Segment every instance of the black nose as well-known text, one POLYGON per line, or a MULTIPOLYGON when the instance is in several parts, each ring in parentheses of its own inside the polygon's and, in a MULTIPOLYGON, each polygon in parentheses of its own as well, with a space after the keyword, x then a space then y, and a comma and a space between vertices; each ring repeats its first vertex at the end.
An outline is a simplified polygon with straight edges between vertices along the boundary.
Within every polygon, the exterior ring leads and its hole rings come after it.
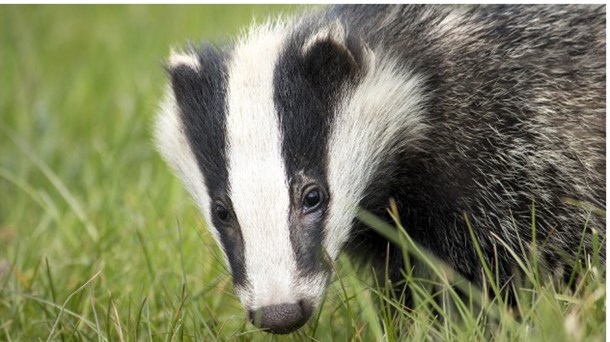
POLYGON ((311 307, 302 301, 298 303, 282 304, 268 306, 255 310, 251 310, 248 312, 250 321, 257 327, 276 334, 286 334, 296 330, 305 324, 311 315, 312 311, 311 307))

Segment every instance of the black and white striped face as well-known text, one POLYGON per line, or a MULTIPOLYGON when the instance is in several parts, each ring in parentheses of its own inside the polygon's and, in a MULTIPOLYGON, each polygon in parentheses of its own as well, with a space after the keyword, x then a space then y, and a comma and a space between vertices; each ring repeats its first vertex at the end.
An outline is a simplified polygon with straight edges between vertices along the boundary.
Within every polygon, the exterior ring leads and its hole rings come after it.
POLYGON ((337 23, 308 33, 292 33, 280 24, 263 26, 253 30, 226 53, 210 47, 187 53, 172 53, 168 66, 172 89, 168 92, 156 124, 156 140, 161 153, 182 179, 206 218, 208 227, 224 252, 240 299, 256 326, 278 333, 292 332, 304 324, 321 301, 331 273, 330 263, 337 258, 349 235, 359 202, 388 146, 392 147, 397 135, 418 129, 418 79, 404 72, 390 61, 376 62, 373 52, 358 40, 347 36, 342 26, 337 23), (410 121, 402 125, 395 124, 400 114, 413 111, 410 121), (410 100, 408 105, 387 102, 387 96, 410 100), (413 83, 405 85, 405 77, 413 83))

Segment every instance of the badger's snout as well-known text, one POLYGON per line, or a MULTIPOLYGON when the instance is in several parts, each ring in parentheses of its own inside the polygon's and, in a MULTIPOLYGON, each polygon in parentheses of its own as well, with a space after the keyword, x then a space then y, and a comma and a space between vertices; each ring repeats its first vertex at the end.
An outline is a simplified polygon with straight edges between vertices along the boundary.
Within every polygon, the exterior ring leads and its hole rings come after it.
POLYGON ((282 273, 282 269, 257 274, 253 273, 248 276, 248 287, 237 286, 236 289, 249 320, 254 326, 268 332, 278 334, 288 334, 302 327, 311 317, 316 308, 320 306, 329 281, 330 273, 324 272, 304 278, 286 276, 282 277, 273 276, 282 273))
POLYGON ((300 301, 297 303, 287 303, 267 306, 254 310, 249 310, 248 313, 249 320, 257 327, 269 332, 277 334, 285 334, 293 332, 303 326, 309 319, 313 311, 312 306, 305 301, 300 301))

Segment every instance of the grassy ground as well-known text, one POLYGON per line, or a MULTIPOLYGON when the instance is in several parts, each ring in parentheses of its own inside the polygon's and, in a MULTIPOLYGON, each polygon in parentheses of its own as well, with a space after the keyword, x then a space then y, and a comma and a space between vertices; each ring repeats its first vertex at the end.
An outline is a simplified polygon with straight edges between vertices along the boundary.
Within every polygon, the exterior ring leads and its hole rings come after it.
POLYGON ((605 340, 605 271, 595 261, 585 266, 575 291, 559 287, 538 278, 520 295, 520 317, 499 300, 456 306, 457 318, 438 319, 430 308, 431 297, 414 278, 411 290, 418 294, 418 311, 381 310, 375 305, 380 295, 366 278, 358 275, 344 259, 339 262, 340 276, 335 278, 319 316, 298 333, 280 338, 256 331, 246 320, 232 289, 229 276, 219 260, 219 254, 190 199, 153 150, 150 141, 150 124, 163 88, 164 74, 160 64, 174 45, 235 34, 255 16, 260 17, 294 8, 263 6, 0 6, 0 340, 15 341, 50 340, 303 340, 402 340, 406 338, 442 340, 545 340, 550 341, 605 340))

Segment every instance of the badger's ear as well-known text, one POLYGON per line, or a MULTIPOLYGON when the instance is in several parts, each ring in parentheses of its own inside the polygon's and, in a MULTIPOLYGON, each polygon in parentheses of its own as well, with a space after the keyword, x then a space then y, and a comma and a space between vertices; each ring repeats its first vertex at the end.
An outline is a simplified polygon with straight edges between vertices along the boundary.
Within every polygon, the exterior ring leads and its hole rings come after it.
POLYGON ((170 51, 169 64, 167 67, 169 71, 170 70, 175 69, 181 67, 186 67, 196 72, 200 70, 201 66, 199 60, 196 55, 197 54, 185 52, 179 52, 172 48, 170 51))
POLYGON ((316 83, 321 82, 331 82, 341 80, 348 76, 354 76, 361 75, 371 70, 374 64, 374 56, 372 51, 361 38, 348 34, 343 24, 338 20, 320 29, 308 38, 303 45, 302 52, 305 70, 316 83))
POLYGON ((179 52, 173 49, 172 48, 168 62, 165 67, 170 80, 171 86, 174 92, 176 100, 180 103, 184 103, 184 99, 193 97, 193 100, 200 96, 202 91, 202 81, 200 72, 202 68, 199 58, 195 52, 179 52))

